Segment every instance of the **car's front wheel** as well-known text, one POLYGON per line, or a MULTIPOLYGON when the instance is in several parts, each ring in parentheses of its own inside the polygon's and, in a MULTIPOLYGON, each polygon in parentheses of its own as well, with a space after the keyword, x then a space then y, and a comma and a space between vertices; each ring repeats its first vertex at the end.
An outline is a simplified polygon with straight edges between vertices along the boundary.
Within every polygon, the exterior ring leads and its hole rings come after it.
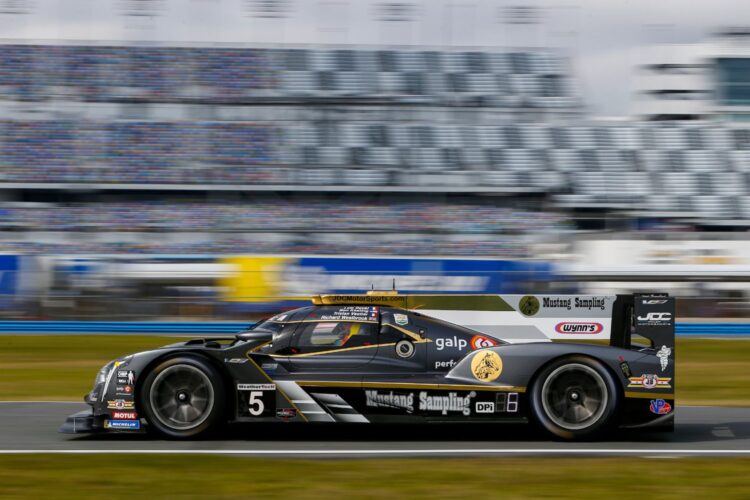
POLYGON ((224 418, 225 392, 221 376, 216 369, 206 361, 193 357, 179 357, 165 360, 148 373, 143 384, 139 406, 150 427, 165 437, 174 438, 190 438, 215 430, 224 418))
POLYGON ((616 381, 603 364, 596 360, 581 356, 573 356, 553 362, 543 369, 532 385, 530 402, 532 417, 543 428, 557 437, 568 439, 591 438, 605 431, 615 422, 620 402, 620 396, 616 381))

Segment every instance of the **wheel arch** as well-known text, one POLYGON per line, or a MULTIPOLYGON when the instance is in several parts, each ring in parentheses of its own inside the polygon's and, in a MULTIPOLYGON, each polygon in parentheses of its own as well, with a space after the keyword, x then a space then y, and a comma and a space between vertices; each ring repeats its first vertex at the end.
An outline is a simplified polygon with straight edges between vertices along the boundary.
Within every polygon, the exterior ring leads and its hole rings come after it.
POLYGON ((225 402, 225 409, 227 417, 236 415, 236 399, 233 381, 226 367, 215 358, 199 350, 185 350, 183 351, 170 351, 155 357, 148 362, 142 370, 142 374, 138 376, 135 386, 135 406, 138 413, 142 413, 140 406, 142 397, 144 397, 143 386, 148 374, 156 368, 159 364, 171 359, 183 357, 194 358, 206 362, 216 369, 222 378, 221 383, 223 384, 228 396, 225 402))
POLYGON ((530 377, 527 385, 527 389, 530 395, 534 387, 542 372, 550 365, 566 358, 581 357, 595 361, 602 365, 613 379, 618 392, 618 396, 617 400, 621 403, 624 397, 624 387, 614 369, 605 361, 591 354, 575 351, 557 355, 540 364, 530 377))

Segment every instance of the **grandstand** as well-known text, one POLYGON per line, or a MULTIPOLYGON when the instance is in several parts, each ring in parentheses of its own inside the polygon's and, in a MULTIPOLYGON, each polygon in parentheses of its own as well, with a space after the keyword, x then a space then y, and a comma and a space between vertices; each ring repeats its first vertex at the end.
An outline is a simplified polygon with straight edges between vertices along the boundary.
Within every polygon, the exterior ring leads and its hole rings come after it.
POLYGON ((0 66, 6 69, 0 76, 0 91, 6 98, 24 101, 75 100, 84 102, 199 103, 209 104, 330 103, 441 105, 528 109, 557 109, 569 112, 580 105, 570 82, 566 59, 550 51, 501 53, 485 51, 407 50, 353 48, 287 49, 254 48, 184 47, 20 45, 0 44, 0 66))
POLYGON ((0 75, 0 184, 3 216, 1 241, 5 250, 38 253, 61 252, 232 253, 251 245, 255 252, 380 253, 529 256, 529 233, 538 241, 565 235, 581 215, 587 229, 609 213, 687 227, 744 227, 750 215, 750 130, 742 125, 705 121, 678 122, 599 121, 586 118, 567 59, 556 51, 470 51, 431 49, 200 47, 0 44, 0 64, 9 69, 0 75), (153 241, 153 232, 181 232, 183 239, 153 241), (248 233, 278 233, 259 242, 248 233), (337 193, 334 198, 318 199, 324 193, 337 193))

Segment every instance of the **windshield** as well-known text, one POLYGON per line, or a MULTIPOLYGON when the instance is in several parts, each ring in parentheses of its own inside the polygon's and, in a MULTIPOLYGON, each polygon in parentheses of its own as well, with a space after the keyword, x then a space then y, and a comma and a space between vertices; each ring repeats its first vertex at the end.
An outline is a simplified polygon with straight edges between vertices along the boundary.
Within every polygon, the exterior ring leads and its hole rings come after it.
POLYGON ((256 324, 249 328, 249 331, 262 331, 266 332, 277 333, 281 330, 285 323, 280 322, 275 319, 277 317, 273 317, 264 320, 258 321, 256 324))

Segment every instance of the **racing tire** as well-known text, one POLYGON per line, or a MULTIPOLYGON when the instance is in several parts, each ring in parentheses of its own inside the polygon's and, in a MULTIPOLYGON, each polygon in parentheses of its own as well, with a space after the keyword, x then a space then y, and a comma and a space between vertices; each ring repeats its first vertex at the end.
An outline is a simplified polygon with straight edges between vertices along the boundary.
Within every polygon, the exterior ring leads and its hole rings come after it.
POLYGON ((226 405, 226 392, 221 374, 208 362, 196 357, 178 357, 168 359, 160 363, 147 374, 140 392, 139 408, 149 425, 149 429, 164 437, 175 439, 192 438, 214 432, 225 419, 224 412, 226 405))
POLYGON ((553 362, 546 366, 535 379, 531 387, 530 408, 532 419, 542 428, 556 437, 569 440, 588 439, 599 436, 613 427, 618 416, 622 397, 616 381, 607 368, 600 362, 594 359, 582 356, 571 356, 553 362))

